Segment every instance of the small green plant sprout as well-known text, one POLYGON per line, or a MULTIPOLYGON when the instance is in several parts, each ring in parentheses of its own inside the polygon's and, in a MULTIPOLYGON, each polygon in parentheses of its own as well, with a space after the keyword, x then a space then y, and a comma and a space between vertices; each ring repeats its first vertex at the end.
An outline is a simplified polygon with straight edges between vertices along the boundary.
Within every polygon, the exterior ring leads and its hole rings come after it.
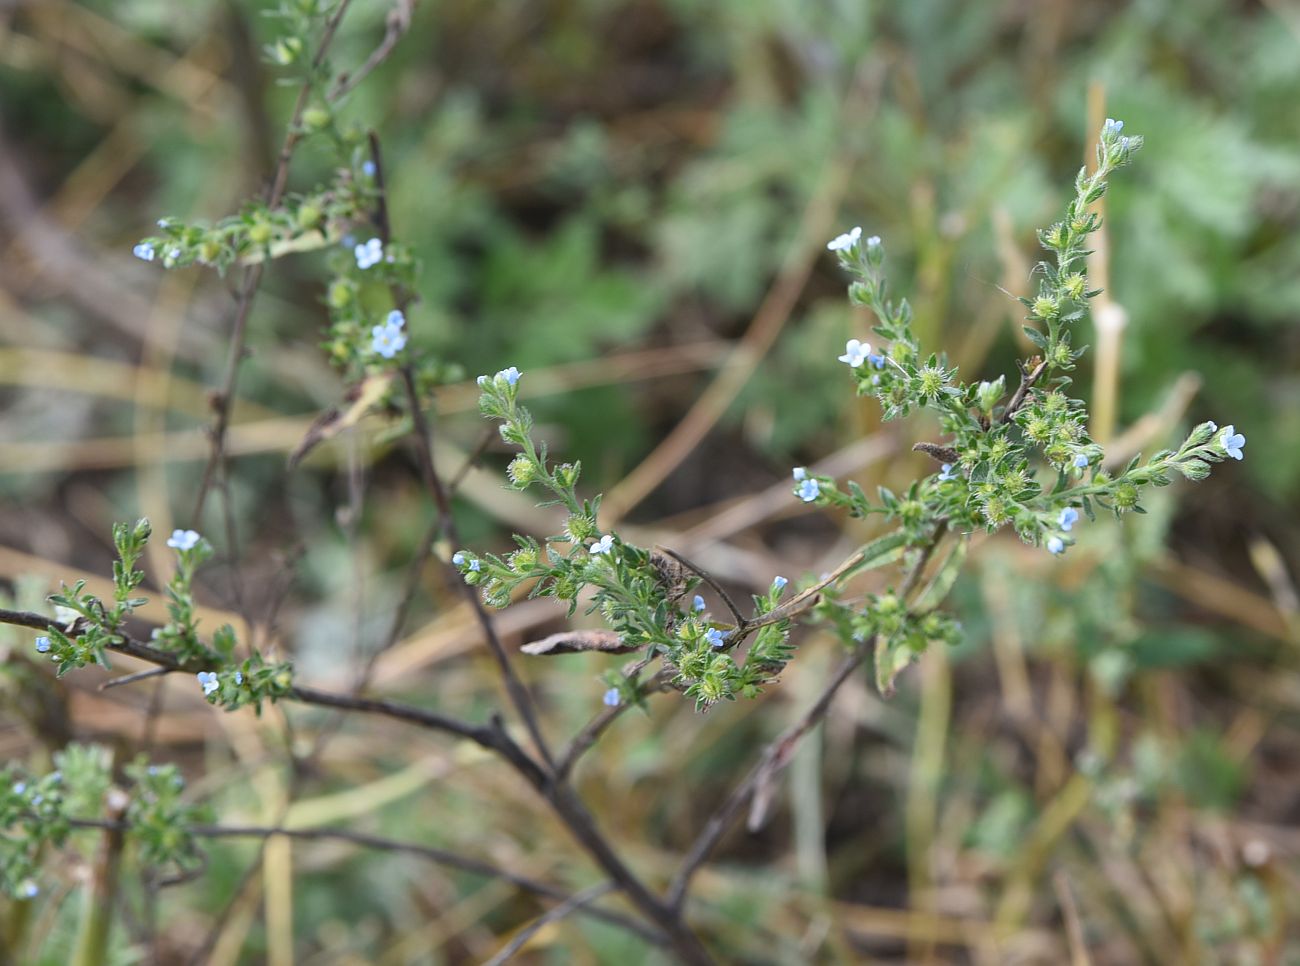
POLYGON ((110 752, 102 746, 72 743, 53 756, 54 770, 42 775, 32 775, 11 764, 0 775, 0 890, 12 899, 31 900, 43 893, 42 867, 54 867, 45 861, 53 850, 76 847, 69 837, 80 829, 121 832, 129 854, 155 878, 170 877, 200 868, 203 859, 191 829, 210 818, 209 810, 186 800, 184 781, 175 765, 156 765, 141 756, 124 768, 125 783, 113 783, 110 752))
POLYGON ((940 469, 898 494, 881 487, 872 500, 857 484, 793 469, 794 496, 807 503, 844 510, 858 519, 878 514, 894 529, 860 549, 831 574, 781 603, 785 580, 779 577, 746 618, 732 607, 731 621, 720 621, 683 601, 706 575, 669 552, 640 549, 598 527, 599 497, 582 502, 576 494, 579 466, 549 464, 545 447, 532 441, 532 416, 517 403, 518 369, 480 377, 482 415, 499 421, 502 439, 521 450, 508 467, 509 483, 519 490, 537 484, 569 512, 563 533, 540 541, 517 535, 518 550, 505 557, 458 551, 453 561, 491 606, 504 607, 526 583, 529 596, 549 596, 599 612, 625 651, 644 650, 644 658, 629 675, 607 675, 603 702, 613 707, 640 701, 645 693, 636 676, 653 661, 661 660, 674 686, 705 709, 720 700, 756 695, 792 657, 790 620, 807 611, 836 629, 848 647, 874 646, 878 688, 889 694, 897 675, 933 642, 952 644, 961 637, 958 624, 937 609, 957 578, 971 533, 1012 527, 1023 541, 1064 555, 1082 518, 1093 521, 1098 510, 1143 512, 1139 498, 1143 487, 1168 485, 1174 471, 1191 480, 1204 479, 1213 463, 1242 456, 1245 436, 1208 422, 1198 425, 1179 448, 1136 459, 1118 473, 1104 468, 1102 448, 1088 437, 1086 404, 1068 394, 1071 373, 1084 350, 1073 337, 1095 294, 1086 277, 1087 238, 1101 223, 1092 206, 1104 195, 1110 174, 1129 163, 1142 144, 1141 136, 1123 135, 1123 122, 1108 119, 1100 135, 1094 172, 1080 169, 1064 217, 1038 234, 1049 257, 1036 265, 1037 294, 1022 301, 1028 310, 1025 332, 1040 354, 1019 363, 1019 386, 1009 395, 1006 377, 967 384, 941 353, 923 349, 914 333, 911 304, 890 298, 884 272, 884 244, 856 227, 827 244, 852 277, 849 299, 875 313, 879 349, 860 339, 849 340, 839 360, 848 366, 857 394, 875 397, 890 421, 925 409, 937 414, 944 440, 914 446, 936 460, 940 469), (856 573, 902 559, 905 573, 902 584, 857 600, 847 596, 846 581, 856 573), (940 565, 928 566, 944 543, 950 546, 940 565))
POLYGON ((147 646, 131 640, 122 629, 124 618, 148 599, 132 595, 146 576, 135 567, 152 532, 149 520, 141 519, 133 525, 116 524, 113 531, 117 559, 114 563, 115 602, 111 608, 84 590, 84 580, 48 598, 62 614, 72 616, 65 630, 53 624, 35 640, 35 650, 57 664, 57 675, 94 663, 109 669, 108 651, 117 650, 142 656, 169 670, 192 672, 208 701, 232 711, 251 704, 260 714, 262 700, 285 697, 292 688, 292 668, 287 662, 269 662, 255 650, 240 662, 236 660, 237 637, 229 623, 216 629, 206 643, 199 635, 193 586, 196 569, 214 553, 211 544, 194 530, 174 530, 166 542, 177 554, 177 567, 166 588, 169 623, 154 630, 147 646))

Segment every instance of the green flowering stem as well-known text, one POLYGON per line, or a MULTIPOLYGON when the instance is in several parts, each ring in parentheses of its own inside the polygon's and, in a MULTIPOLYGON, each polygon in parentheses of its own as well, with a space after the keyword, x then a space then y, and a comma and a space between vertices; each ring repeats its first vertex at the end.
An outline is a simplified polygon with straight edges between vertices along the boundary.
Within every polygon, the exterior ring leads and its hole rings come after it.
MULTIPOLYGON (((238 373, 246 353, 247 324, 266 263, 260 262, 245 269, 231 332, 229 350, 220 389, 212 395, 211 404, 215 414, 212 428, 210 453, 201 478, 191 518, 197 521, 201 519, 217 470, 225 459, 225 445, 238 373)), ((305 82, 300 88, 265 200, 265 207, 274 208, 281 200, 287 186, 290 160, 303 134, 302 121, 315 85, 313 76, 323 63, 339 26, 352 0, 340 0, 324 29, 305 82)))
POLYGON ((907 535, 900 529, 870 542, 848 557, 830 573, 771 611, 748 619, 738 626, 737 631, 742 636, 768 625, 793 618, 813 608, 819 601, 821 591, 847 578, 859 570, 870 565, 878 565, 896 557, 906 545, 907 535))

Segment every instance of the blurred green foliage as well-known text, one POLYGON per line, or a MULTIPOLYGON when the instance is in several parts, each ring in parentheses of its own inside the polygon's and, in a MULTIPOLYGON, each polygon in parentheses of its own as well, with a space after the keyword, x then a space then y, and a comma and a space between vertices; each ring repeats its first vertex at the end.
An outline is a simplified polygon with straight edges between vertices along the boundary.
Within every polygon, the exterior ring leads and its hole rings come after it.
MULTIPOLYGON (((487 5, 471 0, 422 0, 411 32, 344 108, 381 134, 396 227, 422 264, 410 336, 476 372, 578 362, 628 350, 737 339, 799 244, 800 225, 839 164, 848 171, 834 231, 859 223, 888 242, 894 287, 912 297, 923 342, 971 352, 967 379, 1011 370, 1020 310, 998 287, 1024 283, 1001 250, 1037 257, 1032 228, 1050 221, 1089 141, 1088 86, 1101 84, 1108 113, 1147 137, 1142 157, 1107 197, 1112 296, 1126 309, 1120 425, 1139 419, 1189 370, 1203 381, 1186 419, 1231 422, 1251 437, 1250 457, 1200 494, 1163 493, 1136 527, 1079 533, 1094 569, 1054 582, 995 545, 954 595, 968 641, 951 653, 957 676, 942 775, 921 794, 909 768, 939 699, 915 683, 888 706, 854 710, 865 736, 838 737, 825 763, 832 897, 896 908, 929 894, 920 841, 972 919, 996 919, 1001 885, 1025 873, 1048 902, 1053 888, 1032 850, 1069 774, 1088 784, 1071 836, 1043 847, 1075 885, 1102 963, 1107 932, 1135 937, 1120 953, 1232 962, 1267 961, 1286 918, 1284 873, 1237 862, 1226 842, 1293 820, 1295 647, 1191 605, 1153 577, 1167 541, 1264 592, 1248 561, 1246 539, 1264 533, 1295 568, 1300 480, 1300 27, 1285 5, 1166 0, 1092 4, 758 0, 545 0, 487 5), (1008 712, 992 654, 1008 634, 1023 646, 1044 724, 1008 712), (1144 876, 1160 862, 1191 884, 1168 917, 1137 900, 1161 891, 1144 876), (1098 881, 1137 868, 1119 887, 1134 908, 1119 908, 1098 881), (929 837, 908 799, 932 792, 929 837)), ((53 43, 34 62, 0 57, 4 128, 48 196, 92 153, 120 113, 148 146, 144 160, 93 212, 79 233, 122 254, 164 213, 215 219, 259 187, 295 93, 254 60, 268 28, 259 2, 82 1, 135 40, 175 55, 197 50, 229 80, 237 100, 203 110, 164 74, 113 68, 53 43)), ((708 444, 639 512, 651 519, 774 481, 876 428, 872 411, 850 404, 837 352, 867 324, 847 303, 833 258, 818 260, 778 341, 708 444)), ((644 720, 612 736, 601 801, 652 839, 634 858, 649 867, 688 842, 700 816, 778 722, 737 715, 644 720)), ((345 596, 352 562, 334 517, 342 485, 326 473, 289 481, 279 455, 241 459, 230 496, 249 533, 304 537, 298 665, 313 674, 334 668, 352 627, 345 596)), ((356 855, 297 878, 294 928, 305 949, 367 958, 481 883, 453 875, 447 892, 424 893, 425 867, 411 860, 356 855)), ((593 387, 530 402, 560 458, 581 461, 594 488, 617 482, 686 411, 708 373, 593 387)), ((314 412, 339 400, 340 387, 319 353, 326 317, 317 269, 307 258, 278 264, 254 313, 241 392, 278 413, 314 412)), ((735 889, 713 885, 701 917, 712 934, 743 948, 756 921, 784 934, 760 952, 794 955, 806 923, 784 909, 800 902, 782 831, 768 831, 724 855, 735 889)), ((379 809, 372 821, 380 833, 455 846, 505 826, 521 839, 502 848, 547 860, 564 851, 485 782, 475 795, 445 788, 379 809)), ((162 918, 223 907, 256 853, 249 842, 218 842, 198 883, 162 894, 162 918)), ((382 573, 409 554, 423 505, 407 491, 364 507, 365 564, 382 573)), ((33 438, 64 436, 62 419, 95 434, 132 432, 125 409, 91 415, 41 404, 13 422, 33 438)), ((583 658, 551 665, 555 718, 577 727, 598 670, 583 658)), ((119 358, 121 337, 54 303, 39 306, 46 327, 89 352, 119 358)), ((359 63, 381 35, 388 4, 356 2, 333 58, 359 63)), ((218 814, 257 805, 237 765, 211 752, 207 791, 218 814)), ((493 692, 474 665, 451 669, 420 700, 486 707, 493 692)), ((50 474, 3 481, 29 513, 58 506, 78 479, 50 474)), ((404 767, 403 749, 367 747, 327 791, 404 767)), ((605 961, 633 961, 643 950, 621 932, 572 921, 605 961)), ((177 370, 210 386, 219 378, 224 330, 213 328, 207 350, 183 354, 177 370)), ((136 489, 126 473, 92 480, 119 518, 135 512, 136 489)), ((373 580, 362 638, 378 638, 398 591, 373 580)), ((66 962, 76 904, 64 903, 43 963, 66 962)), ((504 933, 537 912, 525 901, 482 915, 486 930, 504 933)), ((305 146, 293 182, 325 179, 326 155, 305 146)), ((467 541, 506 529, 467 507, 467 541)), ((912 479, 916 466, 900 458, 880 472, 884 483, 912 479)), ((468 450, 479 428, 471 417, 445 429, 468 450)), ((263 927, 253 926, 244 961, 265 960, 263 927)), ((202 466, 172 470, 175 490, 186 495, 202 466)), ((1077 382, 1089 393, 1092 359, 1084 357, 1077 382)), ((58 697, 24 683, 26 702, 58 697)), ((868 949, 907 960, 900 943, 868 949)), ((13 30, 30 30, 20 3, 13 30)), ((95 838, 73 833, 89 856, 95 838)), ((1054 905, 1038 918, 1055 930, 1054 905)))

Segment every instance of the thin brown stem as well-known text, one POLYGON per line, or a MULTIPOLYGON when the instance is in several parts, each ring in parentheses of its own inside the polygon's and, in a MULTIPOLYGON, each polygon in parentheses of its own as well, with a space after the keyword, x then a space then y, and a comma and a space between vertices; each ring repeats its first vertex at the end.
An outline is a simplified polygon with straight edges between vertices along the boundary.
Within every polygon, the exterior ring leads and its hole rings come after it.
MULTIPOLYGON (((570 741, 561 754, 556 769, 556 781, 567 780, 578 760, 622 714, 634 706, 630 703, 621 703, 613 707, 607 708, 596 714, 570 741)), ((641 689, 641 693, 646 695, 671 689, 671 681, 675 673, 666 669, 660 671, 641 689)), ((630 677, 639 672, 639 668, 627 676, 630 677)), ((643 668, 645 662, 639 662, 643 668)))
MULTIPOLYGON (((825 716, 836 693, 873 651, 875 635, 859 645, 841 661, 815 701, 798 719, 765 747, 758 760, 746 776, 708 820, 674 876, 667 896, 668 906, 680 912, 695 874, 708 858, 744 804, 789 761, 801 738, 825 716)), ((917 586, 924 570, 947 530, 946 523, 941 522, 909 570, 899 591, 904 600, 917 586)), ((861 556, 856 553, 846 564, 861 556)))
POLYGON ((789 759, 801 737, 822 719, 839 689, 871 653, 873 638, 859 646, 841 661, 816 700, 801 717, 765 748, 758 761, 722 804, 710 817, 681 864, 670 886, 667 899, 669 906, 680 911, 683 905, 693 877, 709 856, 738 813, 773 767, 789 759))
MULTIPOLYGON (((457 580, 477 618, 501 674, 510 699, 529 732, 535 746, 548 768, 554 771, 554 761, 542 733, 531 697, 514 670, 493 623, 475 589, 464 581, 457 580)), ((402 366, 401 373, 412 418, 421 471, 426 485, 432 495, 440 515, 441 532, 455 544, 461 543, 452 514, 450 498, 433 464, 431 431, 423 412, 411 367, 402 366)))
MULTIPOLYGON (((279 826, 194 825, 186 827, 185 832, 200 838, 269 838, 279 836, 301 841, 322 841, 343 842, 374 850, 406 854, 429 860, 440 865, 477 875, 509 882, 528 892, 568 902, 575 898, 560 887, 504 869, 489 862, 433 846, 394 839, 346 829, 326 828, 286 828, 279 826)), ((584 913, 622 928, 655 945, 663 945, 664 939, 661 934, 622 914, 596 907, 583 909, 584 913)), ((70 823, 73 827, 128 830, 126 823, 73 818, 70 823)), ((603 894, 611 888, 611 883, 602 883, 603 894)), ((585 901, 593 901, 599 896, 593 896, 585 901)))
POLYGON ((515 954, 521 950, 534 935, 548 924, 557 921, 574 912, 580 911, 587 905, 611 891, 613 884, 608 882, 598 884, 570 897, 535 920, 515 935, 510 942, 483 965, 486 966, 504 966, 515 954))
POLYGON ((731 612, 738 628, 744 628, 748 620, 742 615, 737 607, 725 590, 707 571, 690 561, 683 555, 676 551, 666 547, 657 548, 672 557, 697 575, 717 593, 731 612))
MULTIPOLYGON (((241 282, 226 362, 220 388, 211 396, 215 417, 210 432, 212 446, 198 490, 192 517, 196 522, 200 519, 218 470, 225 458, 225 443, 239 369, 247 353, 246 344, 247 324, 266 263, 261 262, 246 268, 241 282)), ((287 185, 289 164, 295 149, 302 136, 301 121, 314 87, 314 75, 321 65, 352 0, 341 0, 327 23, 311 65, 308 79, 301 86, 265 197, 266 207, 274 207, 282 198, 287 185)))

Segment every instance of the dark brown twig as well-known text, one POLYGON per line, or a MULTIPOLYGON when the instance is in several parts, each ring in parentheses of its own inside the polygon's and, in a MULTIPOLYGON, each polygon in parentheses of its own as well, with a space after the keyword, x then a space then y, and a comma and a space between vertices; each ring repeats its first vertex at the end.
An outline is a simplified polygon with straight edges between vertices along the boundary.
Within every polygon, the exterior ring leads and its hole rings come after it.
MULTIPOLYGON (((554 762, 542 733, 531 697, 515 672, 493 624, 475 588, 457 578, 456 583, 461 587, 479 622, 502 677, 511 701, 527 728, 535 746, 548 768, 554 770, 554 762)), ((461 543, 452 514, 450 499, 433 463, 431 433, 423 412, 411 367, 402 366, 401 373, 413 422, 421 473, 438 509, 441 532, 455 544, 461 543)))
MULTIPOLYGON (((286 828, 278 826, 246 826, 196 825, 185 828, 188 833, 201 838, 268 838, 279 836, 302 841, 323 841, 342 842, 380 851, 398 852, 429 860, 449 868, 509 882, 528 892, 568 902, 576 898, 557 886, 509 871, 485 861, 433 846, 403 841, 351 830, 330 828, 286 828)), ((655 945, 662 945, 665 939, 658 933, 620 913, 596 907, 583 909, 584 913, 603 920, 626 930, 655 945)), ((124 831, 130 828, 125 823, 100 820, 71 819, 72 827, 109 829, 124 831)), ((602 883, 603 894, 611 888, 611 883, 602 883)), ((599 895, 588 898, 586 902, 593 901, 599 895)))
POLYGON ((568 898, 563 902, 540 916, 514 936, 508 944, 483 965, 486 966, 502 966, 507 962, 540 930, 548 924, 559 920, 573 912, 582 910, 586 905, 606 894, 613 888, 612 883, 605 882, 589 888, 568 898))
MULTIPOLYGON (((556 780, 566 780, 579 759, 622 714, 634 706, 630 703, 621 703, 616 706, 604 709, 593 717, 571 740, 560 756, 556 771, 556 780)), ((640 691, 647 695, 671 689, 671 681, 675 672, 666 669, 659 671, 640 691)), ((628 674, 629 678, 636 673, 639 669, 628 674)))
POLYGON ((1046 370, 1048 361, 1042 360, 1036 365, 1032 371, 1026 373, 1022 367, 1020 384, 999 420, 1003 424, 1008 423, 1023 404, 1027 394, 1046 370))
POLYGON ((329 95, 329 100, 336 101, 344 97, 390 56, 397 43, 410 27, 416 0, 395 0, 394 7, 387 16, 385 34, 380 43, 363 64, 354 73, 340 73, 329 95))
POLYGON ((171 672, 171 669, 164 667, 156 667, 110 679, 99 686, 99 690, 102 691, 155 677, 163 676, 171 672))
POLYGON ((680 911, 694 875, 707 859, 740 810, 769 772, 787 763, 801 737, 822 719, 839 689, 871 653, 874 637, 862 644, 841 661, 816 700, 802 716, 765 748, 758 761, 722 804, 710 817, 681 864, 670 886, 667 899, 669 906, 680 911))
MULTIPOLYGON (((747 800, 789 762, 800 739, 825 716, 836 693, 873 651, 875 636, 861 644, 841 661, 814 702, 801 717, 766 746, 755 765, 706 823, 673 878, 667 899, 670 908, 680 911, 684 903, 692 878, 706 860, 747 800)), ((900 590, 900 597, 905 598, 915 589, 925 568, 946 531, 946 524, 940 524, 909 571, 900 590)))
POLYGON ((672 549, 660 546, 656 548, 670 556, 696 574, 716 592, 731 612, 735 620, 737 628, 743 633, 747 621, 725 590, 710 574, 678 552, 672 549))

